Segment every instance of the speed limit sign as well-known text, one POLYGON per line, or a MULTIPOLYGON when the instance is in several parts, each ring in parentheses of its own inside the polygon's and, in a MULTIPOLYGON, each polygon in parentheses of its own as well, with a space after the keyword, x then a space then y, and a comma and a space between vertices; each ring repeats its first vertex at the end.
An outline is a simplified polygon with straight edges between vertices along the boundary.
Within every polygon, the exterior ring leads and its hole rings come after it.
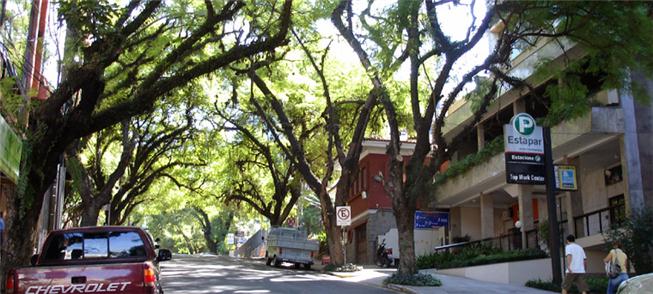
POLYGON ((347 226, 351 225, 351 207, 349 206, 338 206, 336 207, 336 211, 337 225, 340 226, 347 226))

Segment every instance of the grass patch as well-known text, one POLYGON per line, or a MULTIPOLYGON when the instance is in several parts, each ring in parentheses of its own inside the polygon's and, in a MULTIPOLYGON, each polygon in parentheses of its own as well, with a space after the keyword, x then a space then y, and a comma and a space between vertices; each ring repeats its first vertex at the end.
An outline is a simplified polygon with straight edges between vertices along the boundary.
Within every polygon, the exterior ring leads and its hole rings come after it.
POLYGON ((405 285, 412 286, 425 286, 438 287, 442 285, 442 282, 438 279, 430 275, 426 274, 403 275, 399 274, 394 274, 384 280, 384 285, 391 284, 405 285))
POLYGON ((417 258, 417 267, 420 269, 433 268, 442 269, 463 267, 517 261, 536 259, 548 257, 546 253, 540 250, 536 249, 519 250, 505 251, 487 246, 471 246, 455 252, 449 252, 437 253, 421 256, 417 258))

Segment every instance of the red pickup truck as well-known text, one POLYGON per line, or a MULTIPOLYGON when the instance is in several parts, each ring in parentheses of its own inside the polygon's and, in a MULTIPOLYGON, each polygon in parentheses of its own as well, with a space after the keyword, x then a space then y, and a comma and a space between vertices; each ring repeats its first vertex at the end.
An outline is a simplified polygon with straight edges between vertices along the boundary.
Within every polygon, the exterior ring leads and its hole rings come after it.
POLYGON ((85 227, 54 231, 49 234, 40 253, 32 257, 32 267, 17 268, 9 271, 6 282, 6 294, 53 294, 76 293, 163 293, 159 280, 159 262, 171 259, 171 251, 164 249, 158 249, 150 235, 142 229, 134 227, 104 226, 106 227, 85 227))

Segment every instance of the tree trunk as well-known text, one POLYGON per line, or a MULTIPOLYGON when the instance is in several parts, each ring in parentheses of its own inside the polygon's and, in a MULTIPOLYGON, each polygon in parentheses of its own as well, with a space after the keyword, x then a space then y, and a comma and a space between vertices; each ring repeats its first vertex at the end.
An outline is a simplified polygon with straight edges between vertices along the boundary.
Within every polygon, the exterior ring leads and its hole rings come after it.
POLYGON ((217 243, 209 236, 208 238, 205 233, 205 239, 207 246, 207 248, 211 253, 218 254, 218 248, 217 243))
POLYGON ((396 201, 398 205, 393 205, 393 209, 397 225, 398 231, 400 258, 398 273, 402 275, 411 275, 417 273, 415 258, 414 229, 414 222, 415 206, 409 204, 407 199, 400 198, 396 201))
POLYGON ((11 268, 28 265, 36 245, 37 226, 45 194, 56 175, 56 164, 58 157, 47 158, 38 148, 32 148, 28 143, 23 148, 23 161, 21 165, 21 172, 26 174, 20 178, 17 190, 7 195, 7 214, 5 218, 6 226, 5 234, 6 238, 3 243, 3 247, 1 251, 0 276, 0 288, 4 289, 6 273, 11 268))
POLYGON ((36 242, 36 221, 33 220, 39 215, 28 217, 26 216, 21 218, 17 216, 14 210, 8 209, 5 220, 6 222, 5 240, 3 240, 3 246, 1 251, 0 276, 0 280, 2 281, 0 293, 4 293, 5 282, 6 274, 9 269, 27 265, 33 252, 34 245, 36 242))
POLYGON ((83 208, 81 223, 80 221, 80 226, 84 227, 85 226, 96 226, 97 224, 99 215, 101 210, 102 210, 102 206, 95 203, 96 202, 92 202, 90 203, 82 203, 82 210, 83 208))
POLYGON ((338 265, 336 266, 344 265, 344 252, 342 242, 342 231, 340 227, 336 225, 335 209, 332 207, 326 207, 328 208, 323 208, 322 213, 323 220, 326 234, 327 234, 327 243, 329 251, 329 255, 331 259, 331 264, 338 265))

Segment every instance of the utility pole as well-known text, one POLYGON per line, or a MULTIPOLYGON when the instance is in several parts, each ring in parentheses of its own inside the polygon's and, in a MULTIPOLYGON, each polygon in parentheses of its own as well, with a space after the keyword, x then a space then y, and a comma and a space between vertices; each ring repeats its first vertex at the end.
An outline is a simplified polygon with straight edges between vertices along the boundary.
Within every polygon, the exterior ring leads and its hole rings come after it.
POLYGON ((562 274, 561 270, 560 237, 560 232, 558 224, 556 208, 556 198, 555 191, 556 191, 552 149, 551 134, 549 127, 544 127, 543 129, 545 161, 545 178, 547 201, 547 207, 549 219, 549 240, 552 269, 553 279, 553 283, 557 285, 561 285, 562 274))

